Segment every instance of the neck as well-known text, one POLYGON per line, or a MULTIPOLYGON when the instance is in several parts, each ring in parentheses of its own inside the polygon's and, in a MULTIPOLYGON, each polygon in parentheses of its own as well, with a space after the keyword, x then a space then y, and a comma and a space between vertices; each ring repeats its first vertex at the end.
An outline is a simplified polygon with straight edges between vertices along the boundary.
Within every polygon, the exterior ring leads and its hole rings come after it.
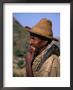
POLYGON ((35 49, 33 60, 34 60, 36 56, 40 54, 46 47, 45 45, 44 47, 40 47, 35 49))
POLYGON ((40 51, 40 54, 45 48, 47 47, 43 47, 40 51))

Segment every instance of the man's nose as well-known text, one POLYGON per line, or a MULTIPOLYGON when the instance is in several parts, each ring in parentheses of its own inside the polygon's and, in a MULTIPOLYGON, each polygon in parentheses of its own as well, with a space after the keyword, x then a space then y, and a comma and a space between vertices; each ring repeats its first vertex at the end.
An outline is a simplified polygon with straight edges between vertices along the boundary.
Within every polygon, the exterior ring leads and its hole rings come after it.
POLYGON ((33 38, 32 40, 31 38, 29 43, 31 46, 34 42, 33 38))

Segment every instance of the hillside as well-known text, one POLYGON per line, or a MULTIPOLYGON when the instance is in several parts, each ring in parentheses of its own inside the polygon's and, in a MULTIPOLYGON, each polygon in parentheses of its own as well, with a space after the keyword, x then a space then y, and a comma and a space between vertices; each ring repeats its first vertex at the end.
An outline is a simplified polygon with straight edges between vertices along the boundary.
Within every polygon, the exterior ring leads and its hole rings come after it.
POLYGON ((25 58, 24 58, 27 53, 28 49, 29 37, 29 33, 25 30, 28 28, 25 28, 27 27, 23 28, 18 21, 14 18, 13 19, 13 76, 18 77, 24 76, 26 74, 24 74, 26 71, 24 67, 26 63, 25 62, 25 58))

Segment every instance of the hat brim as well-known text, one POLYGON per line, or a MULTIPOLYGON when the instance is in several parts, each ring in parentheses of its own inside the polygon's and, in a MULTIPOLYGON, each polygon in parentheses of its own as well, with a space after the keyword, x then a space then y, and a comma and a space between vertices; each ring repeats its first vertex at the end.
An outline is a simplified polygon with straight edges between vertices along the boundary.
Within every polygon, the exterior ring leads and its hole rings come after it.
POLYGON ((27 30, 28 32, 33 34, 41 36, 47 39, 55 40, 58 41, 58 39, 53 37, 49 37, 51 36, 47 37, 43 35, 39 35, 41 34, 34 32, 31 30, 27 30))

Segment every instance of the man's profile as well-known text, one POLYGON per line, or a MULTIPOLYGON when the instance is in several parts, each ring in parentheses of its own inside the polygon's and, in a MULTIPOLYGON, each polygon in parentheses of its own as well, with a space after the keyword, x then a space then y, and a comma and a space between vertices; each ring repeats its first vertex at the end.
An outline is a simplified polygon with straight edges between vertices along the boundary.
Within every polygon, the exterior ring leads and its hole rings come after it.
POLYGON ((60 76, 60 63, 59 59, 60 53, 59 47, 55 47, 54 44, 54 43, 51 45, 52 41, 55 42, 57 42, 59 41, 55 38, 53 38, 52 26, 52 22, 51 21, 46 19, 46 18, 41 19, 34 27, 33 27, 29 30, 28 31, 30 34, 29 50, 29 51, 26 56, 26 72, 28 77, 56 77, 60 76))

